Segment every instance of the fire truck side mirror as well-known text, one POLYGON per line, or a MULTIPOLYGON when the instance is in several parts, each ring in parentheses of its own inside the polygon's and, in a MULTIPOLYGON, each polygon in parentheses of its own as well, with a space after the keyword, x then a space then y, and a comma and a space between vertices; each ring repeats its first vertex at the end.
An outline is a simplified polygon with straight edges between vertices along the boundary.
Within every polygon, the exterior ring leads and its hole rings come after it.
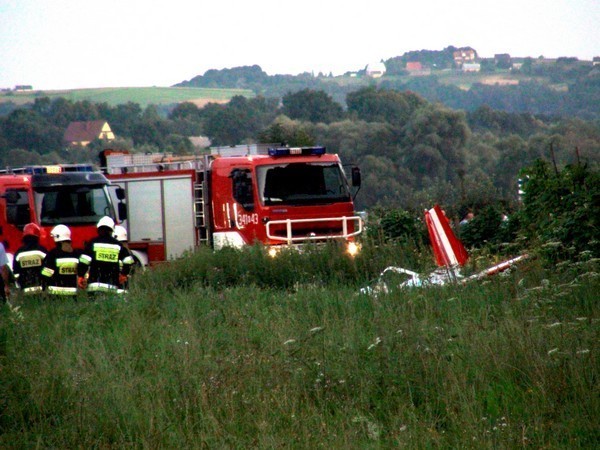
POLYGON ((351 172, 351 176, 352 186, 355 187, 360 187, 361 185, 361 173, 360 168, 355 166, 356 167, 352 167, 351 172))
POLYGON ((117 199, 121 201, 125 199, 125 191, 123 188, 119 187, 115 189, 115 194, 117 198, 117 199))
POLYGON ((118 218, 121 222, 127 219, 127 206, 125 203, 119 202, 117 207, 118 209, 118 218))

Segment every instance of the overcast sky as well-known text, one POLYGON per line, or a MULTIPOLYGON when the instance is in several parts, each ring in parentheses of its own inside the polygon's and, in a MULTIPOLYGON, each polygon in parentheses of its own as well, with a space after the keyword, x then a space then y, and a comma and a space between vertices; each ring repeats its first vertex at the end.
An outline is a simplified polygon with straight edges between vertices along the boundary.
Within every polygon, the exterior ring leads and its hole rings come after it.
POLYGON ((450 45, 474 47, 482 57, 508 52, 513 56, 551 57, 572 56, 588 60, 600 55, 600 0, 414 0, 300 0, 211 0, 0 0, 0 87, 13 87, 17 84, 30 84, 36 89, 47 89, 123 86, 169 86, 202 74, 207 70, 257 64, 269 74, 296 74, 310 71, 337 74, 364 68, 366 64, 401 55, 406 51, 423 49, 440 50, 450 45))

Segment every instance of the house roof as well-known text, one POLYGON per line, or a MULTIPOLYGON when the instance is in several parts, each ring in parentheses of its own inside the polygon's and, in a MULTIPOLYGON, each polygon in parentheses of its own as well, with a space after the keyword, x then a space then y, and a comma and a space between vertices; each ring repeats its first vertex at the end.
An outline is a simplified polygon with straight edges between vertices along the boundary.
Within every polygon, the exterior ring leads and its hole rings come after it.
POLYGON ((81 121, 71 122, 68 126, 64 134, 64 140, 67 142, 83 142, 92 141, 100 136, 100 134, 107 121, 103 120, 97 120, 95 121, 81 121))
POLYGON ((423 69, 421 62, 415 61, 417 62, 407 62, 406 65, 406 70, 410 71, 421 70, 423 69))

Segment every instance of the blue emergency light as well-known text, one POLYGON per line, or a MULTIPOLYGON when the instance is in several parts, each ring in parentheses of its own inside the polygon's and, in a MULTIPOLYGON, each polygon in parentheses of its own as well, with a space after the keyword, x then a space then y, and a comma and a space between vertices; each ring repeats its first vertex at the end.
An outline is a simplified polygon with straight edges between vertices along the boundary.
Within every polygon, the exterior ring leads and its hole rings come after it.
POLYGON ((269 148, 268 151, 269 156, 277 157, 278 156, 318 156, 322 155, 326 153, 326 147, 322 146, 318 146, 316 147, 289 147, 273 148, 269 148))
POLYGON ((28 166, 23 168, 22 172, 15 168, 15 172, 19 172, 33 175, 42 174, 55 174, 67 172, 93 172, 93 166, 85 164, 71 164, 67 165, 44 165, 28 166))

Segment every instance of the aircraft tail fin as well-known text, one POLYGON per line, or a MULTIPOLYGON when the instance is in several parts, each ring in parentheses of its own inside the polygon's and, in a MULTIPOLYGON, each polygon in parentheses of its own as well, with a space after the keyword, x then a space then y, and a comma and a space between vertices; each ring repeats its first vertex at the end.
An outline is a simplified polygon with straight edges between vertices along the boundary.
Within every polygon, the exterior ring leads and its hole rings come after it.
POLYGON ((445 266, 449 268, 456 267, 457 265, 462 266, 467 262, 469 256, 464 246, 451 229, 449 222, 439 205, 435 205, 433 208, 425 212, 425 218, 436 261, 437 265, 441 267, 445 266))

